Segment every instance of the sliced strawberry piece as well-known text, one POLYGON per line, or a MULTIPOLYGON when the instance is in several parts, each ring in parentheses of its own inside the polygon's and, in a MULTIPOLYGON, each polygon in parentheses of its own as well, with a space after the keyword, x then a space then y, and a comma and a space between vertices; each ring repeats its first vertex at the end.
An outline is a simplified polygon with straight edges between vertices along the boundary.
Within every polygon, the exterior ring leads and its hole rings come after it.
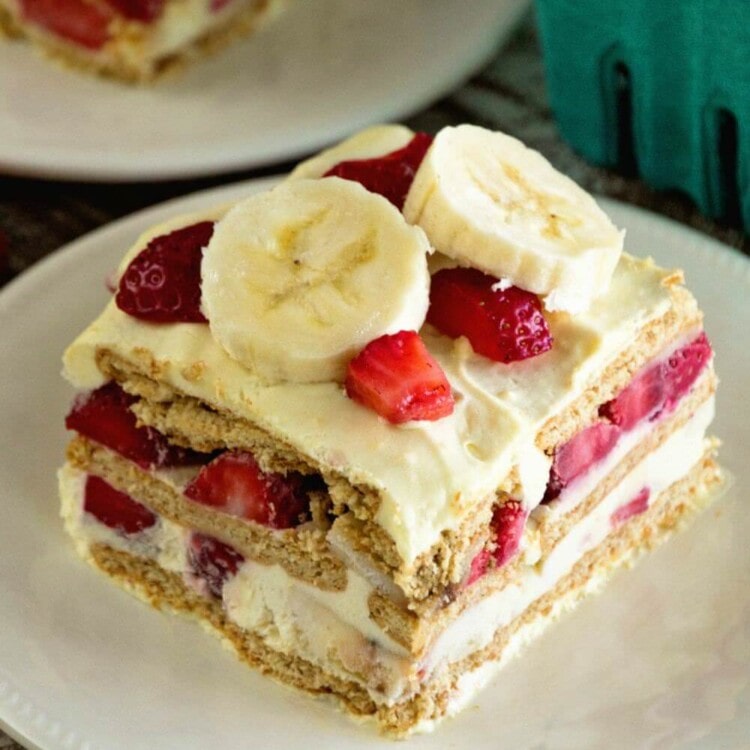
POLYGON ((527 515, 519 501, 512 499, 495 508, 491 522, 491 540, 493 544, 493 550, 483 549, 472 560, 469 573, 464 586, 469 586, 477 580, 485 575, 494 559, 494 566, 498 568, 502 566, 513 558, 519 550, 527 515))
POLYGON ((472 560, 469 573, 463 586, 467 587, 471 585, 476 581, 485 575, 488 570, 490 562, 492 559, 492 553, 487 549, 482 549, 472 560))
POLYGON ((690 389, 708 363, 712 355, 712 348, 706 335, 703 331, 696 339, 670 356, 665 364, 665 373, 664 377, 666 394, 666 400, 665 407, 671 410, 676 404, 690 389))
POLYGON ((538 355, 550 349, 553 342, 547 322, 542 313, 541 304, 537 296, 516 287, 500 289, 498 279, 475 269, 463 268, 442 269, 432 277, 429 308, 426 320, 447 336, 454 337, 465 336, 470 342, 474 351, 495 361, 509 363, 538 355))
POLYGON ((324 177, 333 176, 358 182, 370 191, 382 195, 400 210, 402 209, 416 172, 433 140, 432 136, 419 131, 405 147, 378 158, 346 161, 339 163, 325 173, 324 177))
POLYGON ((205 581, 211 593, 217 598, 221 598, 224 584, 230 577, 234 576, 245 558, 233 548, 213 537, 195 532, 191 535, 188 552, 188 561, 194 573, 205 581))
POLYGON ((132 261, 121 278, 115 300, 118 307, 124 312, 139 319, 157 323, 189 322, 202 323, 208 322, 200 309, 201 297, 201 265, 203 249, 208 243, 213 234, 213 222, 202 222, 155 238, 132 261))
POLYGON ((309 519, 309 500, 305 491, 302 476, 295 473, 284 476, 280 474, 262 472, 251 453, 227 451, 205 466, 185 490, 185 495, 192 500, 210 506, 227 514, 255 522, 271 528, 282 529, 294 527, 309 519))
POLYGON ((91 514, 108 527, 122 534, 136 534, 156 524, 157 516, 146 507, 136 501, 127 494, 116 489, 100 477, 93 475, 87 475, 84 494, 84 511, 91 514))
POLYGON ((121 15, 128 19, 138 21, 144 23, 150 23, 157 19, 162 13, 166 0, 105 0, 108 4, 121 15))
POLYGON ((633 379, 627 387, 621 391, 616 398, 602 405, 599 409, 599 415, 605 418, 625 431, 632 429, 637 423, 661 409, 665 398, 665 387, 663 366, 659 365, 648 369, 633 379))
POLYGON ((102 8, 84 0, 21 0, 21 8, 24 20, 42 27, 47 31, 70 42, 89 49, 99 49, 109 40, 108 27, 113 15, 102 8))
POLYGON ((650 488, 644 487, 631 501, 621 506, 612 514, 610 519, 612 527, 618 527, 634 516, 644 512, 649 508, 650 488))
POLYGON ((568 441, 556 449, 548 485, 543 502, 548 502, 556 498, 565 487, 576 478, 582 475, 592 466, 609 454, 617 442, 622 431, 618 426, 605 422, 598 422, 580 432, 568 441))
POLYGON ((217 13, 222 10, 230 4, 234 0, 211 0, 210 10, 215 13, 217 13))
POLYGON ((129 408, 137 399, 127 394, 116 382, 110 382, 100 388, 77 397, 65 421, 66 427, 107 447, 144 468, 163 468, 204 463, 210 456, 169 444, 165 436, 151 427, 138 427, 136 417, 129 408))
POLYGON ((707 364, 712 354, 712 350, 705 333, 701 333, 694 341, 673 353, 666 361, 655 364, 636 376, 617 397, 599 407, 599 414, 624 430, 628 430, 647 417, 654 418, 665 410, 671 411, 677 403, 689 390, 707 364))
POLYGON ((527 515, 520 502, 516 500, 509 500, 497 507, 494 512, 491 524, 495 545, 493 556, 497 567, 501 567, 516 555, 519 549, 527 515))
POLYGON ((450 385, 440 366, 430 353, 417 333, 413 331, 402 331, 395 334, 381 336, 368 344, 349 364, 345 383, 346 393, 350 398, 371 409, 392 423, 397 424, 413 420, 436 420, 453 413, 454 401, 450 385))

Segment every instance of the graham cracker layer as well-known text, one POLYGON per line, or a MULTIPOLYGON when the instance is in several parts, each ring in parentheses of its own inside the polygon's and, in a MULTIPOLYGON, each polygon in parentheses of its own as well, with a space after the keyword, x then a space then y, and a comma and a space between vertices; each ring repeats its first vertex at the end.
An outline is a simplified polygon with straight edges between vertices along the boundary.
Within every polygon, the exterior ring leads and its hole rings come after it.
POLYGON ((450 709, 450 701, 456 695, 459 678, 490 661, 498 661, 517 635, 523 640, 531 625, 548 624, 574 605, 617 568, 631 563, 642 553, 663 542, 718 496, 717 490, 721 483, 720 471, 709 451, 685 477, 660 494, 646 513, 634 517, 609 535, 601 545, 587 553, 553 589, 538 599, 510 624, 498 630, 489 644, 429 679, 417 695, 392 706, 377 705, 360 685, 329 675, 321 667, 298 657, 286 655, 268 647, 258 635, 242 630, 227 620, 219 603, 200 596, 187 587, 178 575, 163 570, 154 562, 99 544, 89 550, 90 561, 126 588, 154 606, 192 615, 232 646, 241 659, 286 684, 314 693, 328 693, 338 698, 342 706, 354 714, 374 716, 383 731, 394 736, 406 736, 422 722, 443 718, 450 709))
MULTIPOLYGON (((399 586, 410 601, 418 602, 442 595, 449 587, 461 583, 475 552, 488 538, 492 506, 512 495, 518 488, 513 471, 503 479, 494 494, 474 500, 472 509, 455 529, 446 530, 438 541, 411 565, 406 565, 398 555, 394 541, 376 521, 380 499, 376 489, 351 482, 247 420, 239 418, 216 404, 204 403, 164 384, 159 378, 159 364, 149 352, 143 351, 126 360, 101 347, 96 354, 97 365, 100 371, 140 399, 133 408, 140 421, 157 429, 177 444, 203 451, 226 449, 250 450, 256 455, 263 469, 284 472, 291 470, 319 473, 327 485, 336 529, 342 538, 399 586)), ((661 317, 644 326, 627 349, 622 352, 601 372, 592 378, 579 397, 543 425, 536 440, 538 447, 551 455, 556 446, 596 420, 599 406, 612 398, 629 383, 634 374, 671 345, 700 330, 701 315, 691 293, 673 283, 669 288, 673 306, 661 317)))
POLYGON ((323 526, 320 519, 293 529, 275 530, 216 511, 210 507, 194 502, 136 465, 104 447, 78 435, 69 443, 66 456, 72 466, 85 472, 100 476, 117 489, 128 494, 158 514, 175 523, 220 539, 235 548, 246 557, 265 564, 280 564, 291 575, 324 590, 343 590, 346 586, 346 572, 343 562, 332 553, 325 538, 327 529, 323 526))
POLYGON ((226 19, 225 23, 208 31, 179 50, 155 59, 147 59, 143 52, 144 42, 151 32, 151 25, 117 18, 111 24, 112 39, 100 50, 91 51, 47 32, 42 28, 13 17, 9 10, 0 6, 0 37, 26 38, 39 51, 56 62, 68 67, 130 83, 149 83, 178 71, 201 57, 217 52, 240 37, 253 33, 264 21, 283 7, 289 0, 253 0, 249 6, 226 19))

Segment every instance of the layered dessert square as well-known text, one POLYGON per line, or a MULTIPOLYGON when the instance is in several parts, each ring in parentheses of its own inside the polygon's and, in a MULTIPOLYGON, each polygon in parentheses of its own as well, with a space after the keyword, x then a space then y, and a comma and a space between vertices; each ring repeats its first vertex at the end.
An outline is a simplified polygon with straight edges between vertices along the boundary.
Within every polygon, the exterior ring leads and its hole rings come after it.
POLYGON ((65 352, 65 375, 79 390, 65 423, 74 432, 60 476, 62 516, 80 556, 153 606, 192 615, 218 634, 245 662, 289 685, 333 697, 350 713, 372 717, 387 734, 404 737, 457 712, 504 662, 617 570, 669 537, 715 498, 722 480, 708 428, 714 415, 714 360, 698 306, 677 272, 622 252, 623 237, 590 196, 513 138, 472 126, 443 129, 435 138, 396 125, 369 129, 303 163, 278 187, 230 206, 176 218, 140 236, 120 264, 115 293, 104 311, 65 352))
POLYGON ((42 50, 65 62, 96 72, 131 81, 148 81, 165 72, 252 30, 282 6, 284 0, 0 0, 0 35, 24 36, 42 50))

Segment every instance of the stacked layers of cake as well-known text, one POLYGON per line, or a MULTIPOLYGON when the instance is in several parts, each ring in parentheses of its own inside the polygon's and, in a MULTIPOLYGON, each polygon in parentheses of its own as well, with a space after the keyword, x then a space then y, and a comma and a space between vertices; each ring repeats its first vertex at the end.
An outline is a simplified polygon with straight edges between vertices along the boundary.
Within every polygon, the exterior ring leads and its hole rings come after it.
POLYGON ((527 152, 509 138, 471 128, 446 129, 434 140, 391 126, 369 131, 300 166, 282 186, 230 208, 179 218, 142 236, 122 262, 117 297, 65 353, 66 376, 81 390, 67 421, 75 432, 60 479, 65 524, 82 556, 153 604, 191 613, 213 626, 248 662, 294 686, 335 696, 354 713, 374 716, 389 733, 403 735, 456 711, 501 662, 624 563, 661 541, 708 502, 721 479, 706 432, 713 416, 716 379, 697 304, 675 274, 620 252, 621 238, 588 197, 527 152), (470 213, 480 202, 456 171, 444 170, 457 153, 472 183, 508 212, 500 239, 470 213), (489 172, 470 154, 477 138, 480 157, 501 171, 489 172))
POLYGON ((281 0, 66 0, 60 3, 53 0, 0 0, 0 33, 27 37, 43 50, 67 62, 126 80, 145 81, 189 60, 197 54, 221 45, 237 35, 250 32, 281 4, 281 0))

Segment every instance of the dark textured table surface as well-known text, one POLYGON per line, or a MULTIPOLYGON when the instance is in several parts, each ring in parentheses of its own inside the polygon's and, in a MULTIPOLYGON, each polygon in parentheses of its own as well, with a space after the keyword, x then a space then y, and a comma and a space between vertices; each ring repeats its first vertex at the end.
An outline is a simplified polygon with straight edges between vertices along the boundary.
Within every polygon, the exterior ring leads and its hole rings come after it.
MULTIPOLYGON (((588 165, 571 151, 560 139, 546 99, 543 65, 532 19, 528 18, 488 65, 461 88, 405 121, 411 127, 432 132, 447 124, 469 121, 504 131, 518 137, 547 156, 556 166, 590 191, 644 207, 696 228, 750 254, 750 239, 740 230, 719 224, 703 217, 688 199, 677 193, 656 192, 639 181, 588 165)), ((262 175, 285 171, 291 165, 279 164, 269 168, 192 181, 107 186, 78 183, 49 182, 0 176, 0 286, 57 248, 114 219, 160 201, 205 188, 262 175)), ((20 747, 0 732, 0 750, 20 747)))

